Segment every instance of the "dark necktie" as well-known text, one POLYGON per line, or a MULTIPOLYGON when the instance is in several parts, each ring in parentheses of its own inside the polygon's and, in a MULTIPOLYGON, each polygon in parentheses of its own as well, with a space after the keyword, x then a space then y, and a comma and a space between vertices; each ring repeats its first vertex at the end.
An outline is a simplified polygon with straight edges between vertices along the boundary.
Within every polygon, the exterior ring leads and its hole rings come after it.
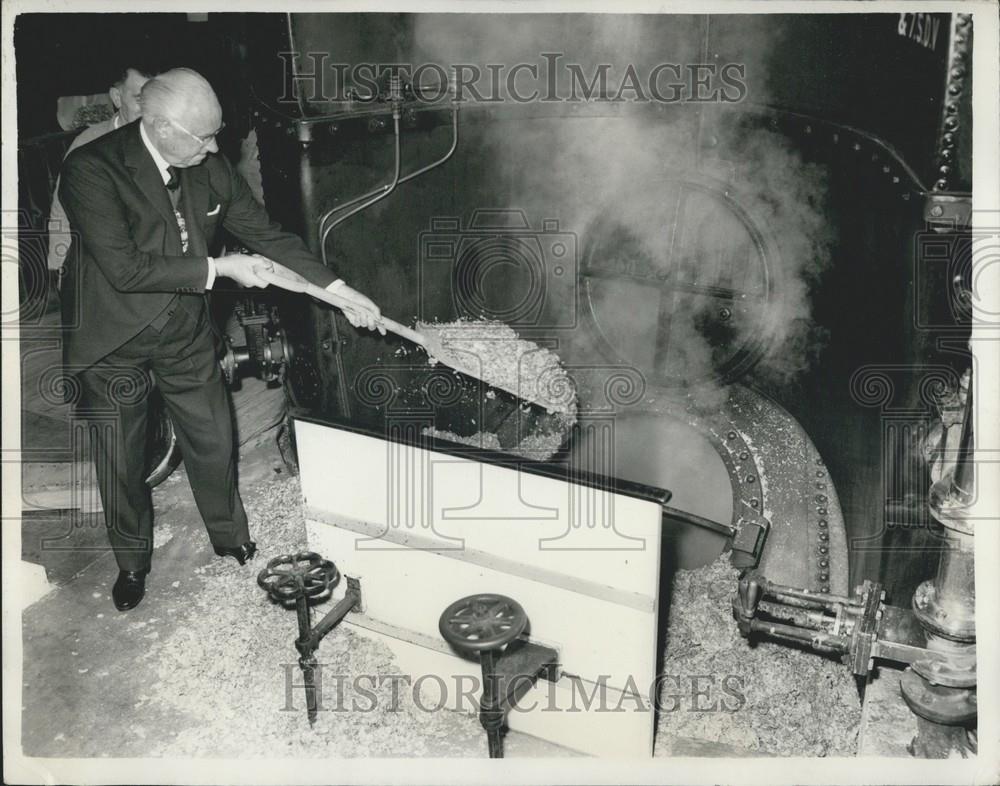
POLYGON ((174 212, 180 234, 182 246, 182 253, 186 253, 188 249, 188 234, 184 217, 182 212, 179 207, 181 195, 180 183, 177 169, 172 166, 168 166, 167 171, 169 175, 169 179, 165 184, 174 212))
POLYGON ((165 185, 174 208, 177 209, 180 193, 180 183, 177 170, 174 166, 168 166, 167 171, 169 175, 169 179, 165 185))

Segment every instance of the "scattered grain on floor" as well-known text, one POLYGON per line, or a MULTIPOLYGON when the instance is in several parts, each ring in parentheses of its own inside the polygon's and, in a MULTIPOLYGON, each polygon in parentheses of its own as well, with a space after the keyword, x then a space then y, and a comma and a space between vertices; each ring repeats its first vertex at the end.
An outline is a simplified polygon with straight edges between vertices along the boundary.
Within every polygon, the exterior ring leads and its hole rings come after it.
POLYGON ((675 709, 660 713, 657 731, 658 738, 681 737, 731 745, 760 753, 791 756, 849 756, 855 753, 862 710, 854 678, 847 667, 830 658, 765 640, 752 646, 740 636, 732 615, 731 600, 737 574, 724 555, 711 565, 694 570, 678 570, 673 581, 666 635, 663 674, 672 677, 663 681, 660 707, 675 709), (706 691, 708 696, 694 697, 695 690, 706 691))
MULTIPOLYGON (((175 735, 148 734, 149 755, 239 757, 484 756, 485 739, 476 717, 421 705, 400 678, 400 669, 386 647, 343 626, 322 641, 317 656, 323 668, 322 710, 314 727, 307 723, 296 649, 296 614, 273 603, 256 584, 256 574, 270 557, 307 548, 298 481, 284 478, 261 484, 245 500, 260 554, 249 569, 230 559, 213 561, 194 579, 204 584, 192 603, 178 607, 175 633, 150 642, 145 657, 156 678, 139 703, 160 704, 189 718, 191 723, 175 735)), ((682 694, 691 675, 715 675, 715 697, 733 705, 734 697, 720 695, 718 681, 734 674, 745 701, 736 711, 698 712, 681 702, 677 711, 659 714, 657 755, 667 755, 671 739, 705 740, 745 750, 784 755, 850 755, 854 749, 860 712, 852 677, 845 667, 817 656, 768 643, 751 648, 738 635, 729 606, 735 575, 724 559, 704 569, 678 572, 673 582, 664 673, 681 676, 663 687, 682 694)))
POLYGON ((233 559, 215 560, 199 572, 204 585, 193 604, 177 609, 183 620, 166 640, 151 643, 146 657, 155 663, 157 681, 150 686, 146 702, 162 702, 190 716, 192 723, 172 739, 150 740, 159 755, 231 757, 481 756, 485 740, 475 718, 446 710, 434 712, 414 702, 411 692, 396 679, 397 700, 393 698, 393 676, 400 672, 387 648, 344 627, 325 637, 317 653, 325 680, 322 710, 313 729, 307 724, 301 675, 293 642, 297 631, 295 613, 272 603, 256 583, 256 575, 270 557, 307 548, 298 481, 291 479, 264 483, 245 500, 259 554, 250 567, 240 567, 233 559))

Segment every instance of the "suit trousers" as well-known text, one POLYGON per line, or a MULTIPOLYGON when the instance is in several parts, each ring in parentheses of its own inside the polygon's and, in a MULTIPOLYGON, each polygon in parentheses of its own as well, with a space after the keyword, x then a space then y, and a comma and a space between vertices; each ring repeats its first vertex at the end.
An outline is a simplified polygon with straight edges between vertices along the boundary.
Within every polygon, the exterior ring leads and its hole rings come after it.
POLYGON ((92 453, 104 510, 108 534, 120 571, 148 570, 153 546, 152 500, 145 478, 149 410, 150 372, 165 402, 182 454, 192 492, 213 546, 232 548, 250 541, 246 514, 237 488, 236 455, 232 417, 227 391, 223 383, 205 300, 199 297, 176 297, 161 316, 132 339, 79 375, 81 393, 77 413, 88 421, 92 453))

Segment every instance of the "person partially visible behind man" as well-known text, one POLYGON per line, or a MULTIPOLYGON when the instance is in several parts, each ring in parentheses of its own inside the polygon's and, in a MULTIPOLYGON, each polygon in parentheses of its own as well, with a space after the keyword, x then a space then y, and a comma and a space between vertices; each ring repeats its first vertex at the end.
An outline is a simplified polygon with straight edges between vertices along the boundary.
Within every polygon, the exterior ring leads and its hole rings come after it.
MULTIPOLYGON (((140 92, 144 84, 151 78, 152 74, 136 66, 128 66, 118 72, 116 80, 107 93, 117 112, 110 118, 87 127, 74 138, 65 155, 82 146, 104 135, 141 117, 140 92)), ((57 178, 48 223, 49 242, 47 267, 51 271, 62 271, 71 240, 69 222, 59 198, 59 181, 57 178)))

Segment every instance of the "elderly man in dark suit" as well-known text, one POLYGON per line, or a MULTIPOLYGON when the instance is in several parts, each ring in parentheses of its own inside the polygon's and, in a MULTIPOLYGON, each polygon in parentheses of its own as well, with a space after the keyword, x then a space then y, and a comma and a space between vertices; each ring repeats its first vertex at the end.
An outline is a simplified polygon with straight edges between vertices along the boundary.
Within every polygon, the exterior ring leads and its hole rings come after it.
POLYGON ((282 265, 356 304, 345 312, 353 325, 375 329, 381 314, 373 302, 341 280, 310 253, 298 236, 281 231, 252 197, 246 183, 219 152, 214 138, 223 126, 220 105, 208 81, 192 70, 175 68, 147 82, 141 90, 142 118, 74 151, 65 161, 59 193, 80 247, 70 252, 63 292, 64 360, 68 373, 79 379, 79 410, 89 420, 94 459, 111 543, 120 569, 112 596, 119 611, 135 607, 143 599, 153 543, 151 498, 142 477, 147 423, 147 381, 151 371, 175 428, 195 500, 217 555, 235 557, 242 565, 256 552, 237 487, 231 418, 204 296, 220 275, 246 286, 266 286, 259 273, 282 265), (208 254, 214 236, 223 227, 260 256, 236 254, 213 259, 208 254))

